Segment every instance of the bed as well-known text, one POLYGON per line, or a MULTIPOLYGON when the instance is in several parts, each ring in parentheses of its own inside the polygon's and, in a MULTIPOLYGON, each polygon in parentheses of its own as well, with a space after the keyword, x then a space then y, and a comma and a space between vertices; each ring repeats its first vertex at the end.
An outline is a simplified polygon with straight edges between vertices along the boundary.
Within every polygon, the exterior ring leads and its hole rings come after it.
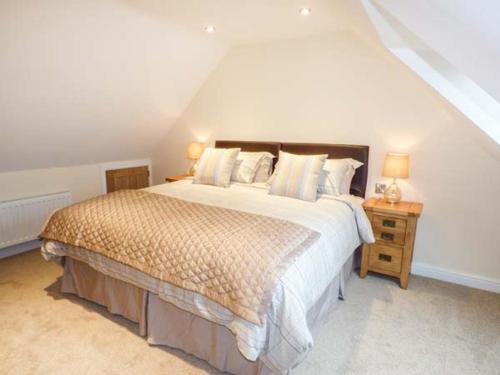
POLYGON ((316 241, 290 263, 279 277, 272 290, 272 298, 266 308, 261 321, 252 320, 200 293, 162 280, 125 263, 110 258, 86 248, 48 239, 43 240, 42 253, 47 260, 58 260, 65 266, 61 291, 74 294, 107 307, 110 312, 121 315, 139 325, 139 332, 152 345, 165 345, 183 350, 205 360, 221 371, 237 374, 284 374, 303 361, 314 344, 314 334, 333 307, 344 295, 344 286, 353 268, 356 251, 363 241, 370 241, 373 235, 361 205, 365 193, 368 167, 368 146, 264 142, 216 141, 216 148, 240 147, 243 151, 267 151, 277 156, 280 150, 297 154, 328 154, 330 158, 352 158, 364 163, 356 172, 351 185, 351 194, 338 197, 322 196, 314 204, 296 199, 269 195, 265 184, 246 184, 234 183, 228 188, 194 184, 187 180, 146 188, 146 192, 216 208, 290 222, 312 230, 320 235, 316 241))

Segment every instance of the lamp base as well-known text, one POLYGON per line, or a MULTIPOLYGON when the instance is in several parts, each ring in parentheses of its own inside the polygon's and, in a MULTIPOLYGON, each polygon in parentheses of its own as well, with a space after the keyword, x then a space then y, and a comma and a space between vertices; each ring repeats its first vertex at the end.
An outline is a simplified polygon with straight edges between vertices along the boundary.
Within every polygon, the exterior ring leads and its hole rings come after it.
POLYGON ((401 191, 397 185, 395 181, 385 190, 384 194, 384 198, 387 203, 394 204, 398 203, 401 199, 401 191))
POLYGON ((194 176, 195 173, 197 168, 197 161, 195 160, 193 160, 190 169, 188 171, 188 175, 193 176, 194 176))

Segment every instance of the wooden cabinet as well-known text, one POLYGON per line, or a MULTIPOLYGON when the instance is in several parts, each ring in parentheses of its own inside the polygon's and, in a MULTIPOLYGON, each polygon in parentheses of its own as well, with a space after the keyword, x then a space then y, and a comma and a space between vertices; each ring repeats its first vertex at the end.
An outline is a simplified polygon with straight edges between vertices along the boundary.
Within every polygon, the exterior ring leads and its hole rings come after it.
POLYGON ((368 271, 375 272, 399 278, 401 288, 405 289, 407 288, 411 266, 417 223, 418 218, 421 214, 423 207, 422 203, 412 202, 400 202, 396 204, 392 204, 386 203, 383 199, 371 198, 364 203, 364 208, 371 223, 376 241, 374 244, 364 244, 363 249, 360 276, 362 278, 366 277, 368 271))
POLYGON ((149 186, 149 171, 148 166, 139 166, 141 167, 124 168, 120 169, 108 170, 106 172, 106 183, 107 193, 119 190, 126 189, 139 189, 144 188, 149 186))

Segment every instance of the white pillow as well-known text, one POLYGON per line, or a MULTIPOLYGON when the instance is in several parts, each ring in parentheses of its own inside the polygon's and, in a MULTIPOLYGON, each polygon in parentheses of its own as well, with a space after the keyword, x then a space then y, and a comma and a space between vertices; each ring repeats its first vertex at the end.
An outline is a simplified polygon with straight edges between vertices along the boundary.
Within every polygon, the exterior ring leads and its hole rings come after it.
POLYGON ((319 180, 318 189, 319 193, 338 196, 344 194, 349 194, 350 190, 350 186, 356 169, 364 164, 360 162, 350 158, 344 159, 330 159, 326 160, 319 180))
POLYGON ((269 193, 275 195, 280 195, 310 201, 314 201, 317 199, 318 185, 319 178, 327 155, 298 155, 287 153, 280 151, 279 158, 279 164, 274 174, 269 193))
POLYGON ((363 163, 358 161, 354 159, 349 159, 351 162, 351 168, 349 168, 347 173, 343 180, 343 181, 340 187, 340 194, 350 194, 350 189, 352 181, 353 178, 355 174, 355 170, 363 165, 363 163))
POLYGON ((193 179, 193 183, 198 184, 206 184, 224 187, 228 187, 230 183, 231 174, 237 158, 240 149, 238 148, 225 149, 219 148, 206 148, 203 153, 200 159, 193 179))
POLYGON ((265 152, 240 152, 238 155, 237 160, 233 169, 231 177, 231 180, 246 183, 252 183, 262 160, 270 155, 272 158, 272 154, 265 152))
POLYGON ((255 175, 253 182, 267 182, 271 174, 273 159, 276 157, 270 153, 266 152, 263 154, 265 154, 260 161, 256 172, 255 175))

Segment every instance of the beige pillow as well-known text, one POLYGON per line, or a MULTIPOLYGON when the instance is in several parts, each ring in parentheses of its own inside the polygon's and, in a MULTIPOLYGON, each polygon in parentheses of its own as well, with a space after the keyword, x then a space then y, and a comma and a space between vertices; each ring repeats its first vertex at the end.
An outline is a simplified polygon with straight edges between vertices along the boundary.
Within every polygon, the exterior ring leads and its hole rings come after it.
POLYGON ((226 149, 216 148, 206 148, 203 153, 200 159, 193 179, 193 183, 198 184, 204 184, 224 187, 228 187, 230 183, 231 174, 240 150, 239 148, 226 149))
POLYGON ((298 155, 287 153, 280 151, 277 169, 273 175, 272 183, 270 189, 270 194, 285 196, 314 202, 317 198, 318 182, 325 161, 328 155, 298 155))

